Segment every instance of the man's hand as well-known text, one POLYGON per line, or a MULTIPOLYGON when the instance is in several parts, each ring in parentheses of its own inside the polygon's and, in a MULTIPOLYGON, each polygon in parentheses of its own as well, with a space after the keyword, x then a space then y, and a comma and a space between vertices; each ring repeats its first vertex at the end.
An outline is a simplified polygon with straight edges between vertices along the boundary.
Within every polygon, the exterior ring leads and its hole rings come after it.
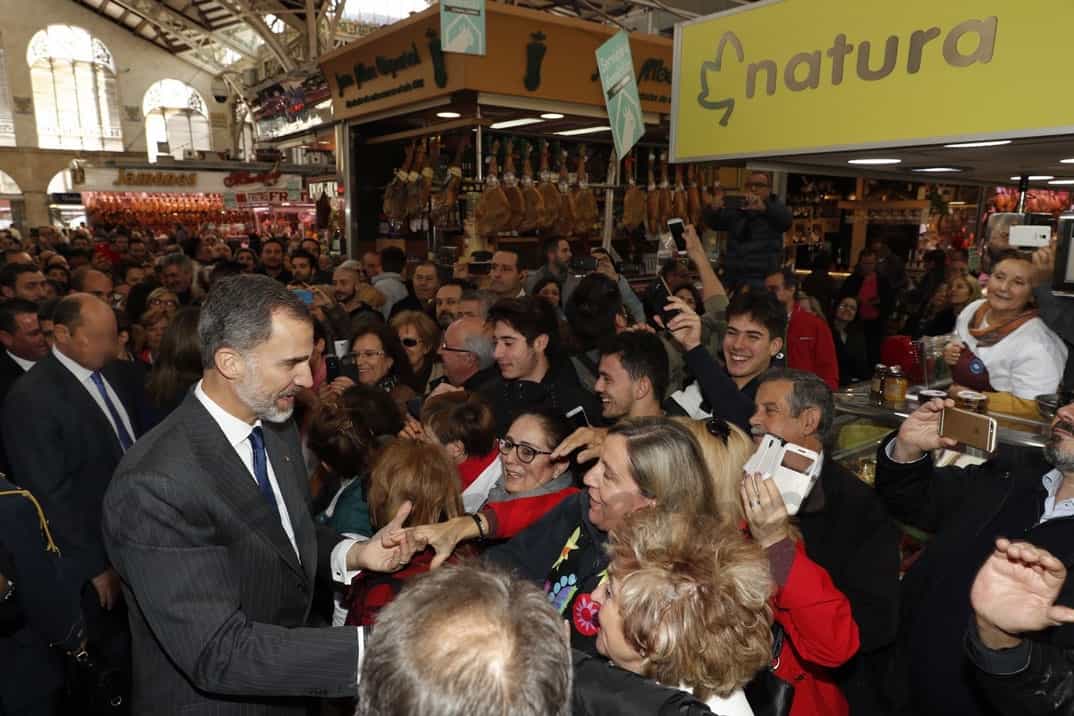
POLYGON ((750 531, 755 541, 766 549, 789 537, 789 515, 784 501, 773 479, 765 479, 760 475, 755 473, 744 477, 740 489, 743 506, 750 531))
POLYGON ((1066 578, 1066 569, 1060 561, 1047 551, 1027 543, 1013 543, 1001 537, 996 542, 996 548, 978 573, 971 590, 971 602, 976 614, 978 629, 983 643, 991 649, 1011 648, 1021 642, 1020 634, 1038 631, 1064 623, 1074 623, 1074 609, 1054 605, 1066 578))
POLYGON ((1053 280, 1054 272, 1055 253, 1054 246, 1048 246, 1037 249, 1032 255, 1033 271, 1032 279, 1034 286, 1038 286, 1050 284, 1053 280))
POLYGON ((743 208, 744 210, 757 211, 766 211, 766 205, 759 195, 750 192, 746 194, 745 201, 743 208))
POLYGON ((712 210, 718 210, 723 208, 725 193, 721 188, 717 187, 712 194, 707 204, 707 207, 712 210))
POLYGON ((103 572, 95 577, 91 581, 93 586, 97 592, 99 599, 100 606, 107 611, 111 611, 119 602, 122 596, 121 591, 121 583, 117 573, 110 567, 103 572))
POLYGON ((550 456, 551 461, 566 460, 575 450, 582 448, 577 458, 577 463, 583 463, 599 458, 602 445, 608 433, 608 429, 604 428, 582 427, 577 429, 557 446, 550 456))
POLYGON ((954 448, 958 442, 951 438, 942 438, 939 433, 940 416, 944 408, 955 408, 955 402, 950 399, 941 400, 937 398, 930 401, 918 408, 904 420, 894 441, 892 454, 896 462, 912 462, 922 457, 925 452, 940 448, 954 448))
MULTIPOLYGON (((452 554, 459 542, 481 536, 472 517, 465 515, 444 522, 414 527, 408 529, 413 540, 433 547, 435 554, 430 567, 434 569, 442 565, 452 554)), ((488 523, 483 520, 483 525, 487 532, 488 523)), ((477 519, 483 519, 480 514, 477 519)))
MULTIPOLYGON (((665 305, 665 310, 676 310, 680 312, 673 317, 665 328, 669 330, 674 338, 687 352, 700 345, 702 332, 700 316, 681 299, 671 295, 665 305)), ((655 321, 662 325, 662 319, 657 315, 655 321)))
POLYGON ((355 385, 354 381, 350 378, 341 375, 330 383, 322 384, 319 389, 319 395, 322 400, 326 400, 340 397, 346 390, 355 385))
POLYGON ((689 257, 696 263, 708 260, 703 246, 695 228, 691 223, 685 226, 683 235, 686 251, 689 257))
POLYGON ((405 424, 403 429, 398 435, 398 437, 406 439, 416 440, 424 442, 431 442, 430 438, 425 432, 423 424, 408 414, 405 417, 405 424))
POLYGON ((412 508, 411 502, 406 501, 400 507, 392 521, 382 528, 367 541, 354 544, 348 552, 346 560, 348 570, 364 570, 380 572, 395 572, 407 564, 415 553, 425 548, 428 543, 419 539, 409 530, 402 528, 412 508))
POLYGON ((590 254, 597 259, 597 263, 596 272, 605 275, 613 281, 618 283, 619 275, 615 268, 614 263, 609 255, 604 251, 593 249, 590 254))
POLYGON ((943 351, 943 357, 946 364, 952 367, 958 363, 961 354, 965 347, 961 341, 952 341, 946 345, 943 351))

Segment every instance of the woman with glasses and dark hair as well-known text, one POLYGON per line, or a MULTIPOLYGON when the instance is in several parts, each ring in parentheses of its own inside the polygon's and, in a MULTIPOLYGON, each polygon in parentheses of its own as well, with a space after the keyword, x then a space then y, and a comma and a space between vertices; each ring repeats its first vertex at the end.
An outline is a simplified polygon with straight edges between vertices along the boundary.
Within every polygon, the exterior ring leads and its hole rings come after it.
POLYGON ((360 384, 378 387, 388 393, 399 407, 401 412, 405 410, 406 403, 418 396, 414 387, 414 377, 407 354, 395 331, 386 325, 367 325, 357 332, 351 345, 351 353, 354 358, 360 384))
POLYGON ((430 384, 444 375, 443 365, 437 360, 437 352, 440 345, 440 332, 435 322, 427 314, 417 311, 402 311, 391 319, 390 326, 396 333, 407 355, 414 377, 414 388, 422 395, 428 393, 430 384))

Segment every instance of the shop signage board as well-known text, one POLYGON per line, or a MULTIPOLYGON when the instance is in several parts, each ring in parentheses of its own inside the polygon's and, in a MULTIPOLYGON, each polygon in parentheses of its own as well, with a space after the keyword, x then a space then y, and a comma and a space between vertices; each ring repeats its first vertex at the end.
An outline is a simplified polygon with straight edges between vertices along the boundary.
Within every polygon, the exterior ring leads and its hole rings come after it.
POLYGON ((443 52, 479 55, 484 55, 486 50, 485 0, 442 0, 440 4, 441 38, 441 48, 443 52))
POLYGON ((1004 0, 857 0, 769 0, 676 25, 671 153, 673 161, 715 160, 1074 133, 1072 103, 1054 80, 1056 70, 1068 66, 1069 29, 1074 23, 1074 4, 1067 0, 1035 0, 1031 3, 1011 3, 1004 0))
MULTIPOLYGON (((205 193, 233 192, 241 188, 234 184, 236 173, 222 172, 164 170, 129 168, 86 167, 76 175, 72 174, 71 190, 81 192, 205 193)), ((298 175, 274 173, 270 184, 259 182, 245 187, 257 191, 281 191, 297 197, 302 191, 302 177, 298 175)), ((259 171, 241 174, 265 177, 269 172, 259 171)))
POLYGON ((644 126, 628 33, 620 31, 595 51, 605 100, 618 157, 624 157, 644 133, 644 126))
MULTIPOLYGON (((440 9, 432 7, 323 56, 320 62, 331 92, 335 119, 355 119, 392 110, 405 111, 406 106, 450 95, 463 90, 555 102, 575 103, 604 109, 605 104, 595 53, 616 31, 609 26, 491 2, 485 9, 487 51, 483 56, 442 51, 440 9)), ((659 36, 631 33, 629 41, 642 112, 670 114, 672 91, 672 42, 659 36)))

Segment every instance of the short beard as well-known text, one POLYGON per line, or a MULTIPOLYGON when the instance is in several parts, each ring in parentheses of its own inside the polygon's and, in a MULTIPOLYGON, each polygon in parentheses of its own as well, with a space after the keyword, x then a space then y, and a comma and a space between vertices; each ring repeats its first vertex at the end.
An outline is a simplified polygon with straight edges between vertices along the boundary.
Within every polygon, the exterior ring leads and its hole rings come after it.
POLYGON ((264 395, 260 388, 260 373, 258 364, 251 357, 245 360, 246 373, 244 378, 236 384, 235 389, 238 397, 254 414, 259 419, 274 423, 283 423, 290 419, 293 413, 293 403, 291 408, 282 411, 276 404, 276 398, 285 397, 294 393, 277 394, 269 396, 264 395))
POLYGON ((1074 453, 1061 451, 1058 446, 1063 438, 1056 435, 1055 429, 1059 428, 1074 435, 1074 426, 1062 419, 1051 429, 1048 440, 1043 447, 1043 453, 1046 460, 1054 467, 1062 472, 1074 472, 1074 453))

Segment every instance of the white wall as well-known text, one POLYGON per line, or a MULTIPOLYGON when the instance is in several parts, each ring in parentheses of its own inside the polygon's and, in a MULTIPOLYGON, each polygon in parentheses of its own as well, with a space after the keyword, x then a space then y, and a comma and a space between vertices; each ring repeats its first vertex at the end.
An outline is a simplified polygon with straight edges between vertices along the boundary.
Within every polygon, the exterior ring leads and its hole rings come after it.
MULTIPOLYGON (((130 151, 142 153, 146 150, 143 121, 127 121, 125 107, 137 107, 140 116, 143 94, 158 79, 173 78, 190 84, 200 92, 210 113, 229 115, 229 104, 216 102, 210 93, 211 75, 177 58, 73 0, 0 0, 0 41, 6 53, 11 94, 15 97, 33 98, 29 68, 26 62, 27 48, 33 35, 50 24, 68 24, 80 26, 102 41, 112 53, 116 68, 124 146, 130 151)), ((37 147, 37 139, 34 115, 15 114, 17 147, 37 147)), ((213 151, 223 151, 232 147, 228 128, 213 128, 213 151)))

